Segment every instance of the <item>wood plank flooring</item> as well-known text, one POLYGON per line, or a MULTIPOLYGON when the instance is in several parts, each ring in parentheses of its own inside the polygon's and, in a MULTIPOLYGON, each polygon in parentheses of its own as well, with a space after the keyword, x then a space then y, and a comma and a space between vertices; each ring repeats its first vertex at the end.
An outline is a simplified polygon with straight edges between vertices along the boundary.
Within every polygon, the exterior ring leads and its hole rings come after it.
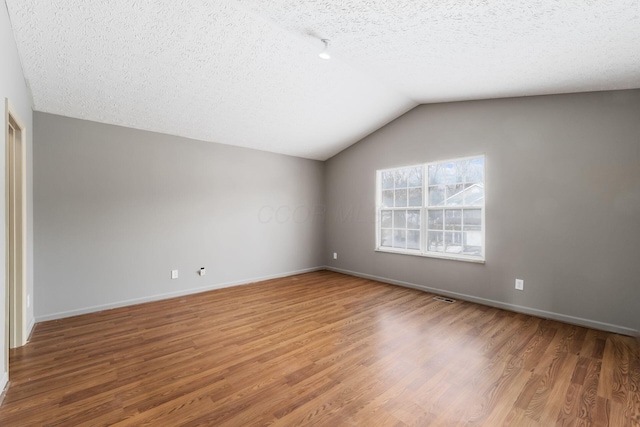
POLYGON ((430 294, 330 272, 323 271, 37 324, 30 344, 10 352, 10 386, 0 410, 0 426, 183 426, 508 426, 640 426, 640 351, 635 339, 459 301, 453 304, 435 301, 430 294))

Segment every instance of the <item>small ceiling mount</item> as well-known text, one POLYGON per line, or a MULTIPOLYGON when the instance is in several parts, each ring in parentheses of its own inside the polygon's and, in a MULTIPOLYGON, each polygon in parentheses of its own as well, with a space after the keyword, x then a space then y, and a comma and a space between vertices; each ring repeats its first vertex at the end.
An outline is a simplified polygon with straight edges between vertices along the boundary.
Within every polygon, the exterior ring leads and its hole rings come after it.
POLYGON ((320 40, 322 41, 324 45, 324 49, 323 50, 319 55, 320 58, 323 59, 327 60, 331 58, 331 57, 328 51, 329 44, 330 40, 328 39, 324 39, 324 38, 320 40))

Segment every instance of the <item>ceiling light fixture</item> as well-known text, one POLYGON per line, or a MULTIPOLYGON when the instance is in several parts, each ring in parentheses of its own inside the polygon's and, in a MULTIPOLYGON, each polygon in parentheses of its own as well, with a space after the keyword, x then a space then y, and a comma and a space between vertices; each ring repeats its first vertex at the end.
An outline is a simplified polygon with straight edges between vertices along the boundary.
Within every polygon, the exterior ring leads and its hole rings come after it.
POLYGON ((328 51, 329 41, 331 40, 327 39, 321 39, 321 40, 324 44, 324 48, 322 52, 319 55, 320 58, 323 59, 327 60, 331 58, 331 57, 328 51))

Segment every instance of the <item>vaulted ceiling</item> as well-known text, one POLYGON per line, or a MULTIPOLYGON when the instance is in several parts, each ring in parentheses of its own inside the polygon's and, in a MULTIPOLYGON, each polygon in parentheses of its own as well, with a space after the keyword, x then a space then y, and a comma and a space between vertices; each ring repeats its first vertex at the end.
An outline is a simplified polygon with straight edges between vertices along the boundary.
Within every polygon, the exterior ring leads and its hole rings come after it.
POLYGON ((235 0, 116 0, 112 1, 34 0, 6 0, 25 75, 31 91, 35 110, 135 128, 321 160, 327 159, 415 106, 422 103, 631 88, 640 88, 640 0, 358 0, 235 0), (319 59, 323 38, 330 39, 331 60, 319 59))

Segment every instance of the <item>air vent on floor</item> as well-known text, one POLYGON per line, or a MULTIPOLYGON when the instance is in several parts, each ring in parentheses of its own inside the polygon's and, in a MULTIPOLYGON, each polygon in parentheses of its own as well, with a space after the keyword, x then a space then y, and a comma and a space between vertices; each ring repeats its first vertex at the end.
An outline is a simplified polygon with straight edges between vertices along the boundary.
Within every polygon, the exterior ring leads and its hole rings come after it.
POLYGON ((435 300, 445 302, 451 304, 455 303, 457 301, 453 299, 440 296, 437 296, 433 298, 435 300))

